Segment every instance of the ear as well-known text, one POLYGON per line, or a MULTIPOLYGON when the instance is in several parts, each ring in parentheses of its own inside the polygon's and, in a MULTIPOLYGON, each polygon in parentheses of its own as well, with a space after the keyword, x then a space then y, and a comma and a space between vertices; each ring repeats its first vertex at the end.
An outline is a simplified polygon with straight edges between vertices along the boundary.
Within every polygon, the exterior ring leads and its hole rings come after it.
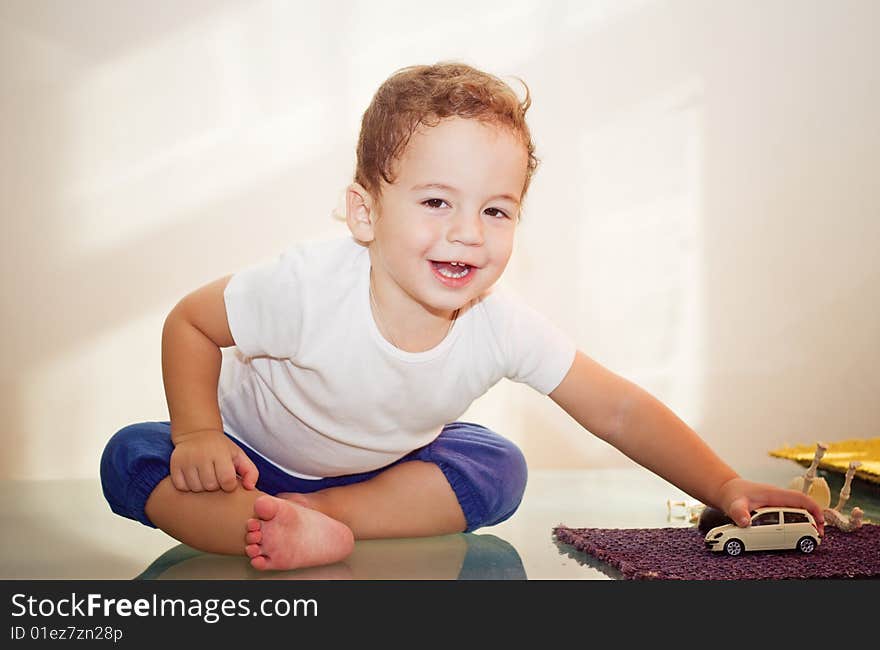
POLYGON ((374 208, 374 202, 369 192, 358 183, 352 183, 346 190, 346 222, 355 239, 363 243, 370 243, 374 238, 374 223, 376 215, 374 208))

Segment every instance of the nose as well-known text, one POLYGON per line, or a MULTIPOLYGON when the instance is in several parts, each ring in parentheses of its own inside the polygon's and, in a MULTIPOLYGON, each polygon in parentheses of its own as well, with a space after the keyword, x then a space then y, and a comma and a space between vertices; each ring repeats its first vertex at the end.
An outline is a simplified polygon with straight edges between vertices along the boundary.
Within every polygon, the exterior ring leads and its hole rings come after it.
POLYGON ((461 211, 452 216, 447 234, 447 238, 450 242, 473 246, 478 245, 482 245, 484 239, 483 228, 483 223, 479 213, 474 213, 470 211, 461 211))

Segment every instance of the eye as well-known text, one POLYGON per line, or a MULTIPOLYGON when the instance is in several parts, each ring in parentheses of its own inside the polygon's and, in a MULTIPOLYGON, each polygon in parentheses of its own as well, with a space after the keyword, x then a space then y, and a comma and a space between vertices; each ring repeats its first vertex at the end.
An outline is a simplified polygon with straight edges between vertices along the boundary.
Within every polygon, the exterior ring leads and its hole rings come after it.
POLYGON ((497 216, 501 218, 508 218, 508 215, 503 211, 497 208, 491 207, 493 208, 487 208, 486 212, 490 211, 494 211, 498 214, 490 215, 491 216, 497 216))
POLYGON ((440 209, 441 206, 436 204, 442 204, 446 202, 443 199, 434 198, 423 201, 422 204, 434 209, 440 209))

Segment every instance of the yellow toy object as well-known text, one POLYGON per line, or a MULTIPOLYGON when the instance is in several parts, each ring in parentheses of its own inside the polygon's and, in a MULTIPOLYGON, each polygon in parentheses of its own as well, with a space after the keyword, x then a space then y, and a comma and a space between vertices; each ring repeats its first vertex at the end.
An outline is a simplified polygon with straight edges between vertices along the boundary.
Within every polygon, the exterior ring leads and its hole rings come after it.
MULTIPOLYGON (((875 484, 880 484, 880 436, 875 438, 853 439, 838 441, 829 444, 827 450, 819 464, 819 468, 841 474, 845 474, 849 469, 850 462, 857 461, 861 464, 854 473, 855 478, 867 481, 875 484)), ((783 447, 769 452, 771 456, 793 460, 805 466, 809 465, 813 452, 813 447, 805 445, 783 447)))
POLYGON ((830 508, 831 498, 830 489, 825 479, 815 475, 820 462, 829 447, 821 442, 817 442, 813 460, 804 475, 796 477, 789 483, 788 488, 793 490, 800 491, 809 496, 824 510, 830 508))

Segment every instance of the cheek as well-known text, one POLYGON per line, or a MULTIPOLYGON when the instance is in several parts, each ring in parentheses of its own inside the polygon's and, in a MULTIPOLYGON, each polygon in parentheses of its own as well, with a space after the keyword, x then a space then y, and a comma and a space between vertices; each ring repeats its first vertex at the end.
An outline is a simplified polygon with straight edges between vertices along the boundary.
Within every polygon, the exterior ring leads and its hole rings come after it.
POLYGON ((432 222, 429 220, 422 220, 417 227, 412 228, 408 236, 408 240, 410 241, 413 248, 426 255, 436 247, 438 240, 442 239, 443 235, 439 222, 432 222))
POLYGON ((503 254, 498 255, 497 260, 496 260, 499 268, 499 272, 503 272, 510 260, 511 254, 511 250, 507 249, 503 254))
POLYGON ((499 257, 509 257, 512 253, 514 241, 514 230, 510 228, 499 229, 499 231, 493 239, 493 254, 499 257))
POLYGON ((431 232, 425 229, 410 229, 406 232, 398 232, 388 251, 396 260, 397 264, 413 271, 431 257, 431 253, 436 251, 436 239, 431 232))

